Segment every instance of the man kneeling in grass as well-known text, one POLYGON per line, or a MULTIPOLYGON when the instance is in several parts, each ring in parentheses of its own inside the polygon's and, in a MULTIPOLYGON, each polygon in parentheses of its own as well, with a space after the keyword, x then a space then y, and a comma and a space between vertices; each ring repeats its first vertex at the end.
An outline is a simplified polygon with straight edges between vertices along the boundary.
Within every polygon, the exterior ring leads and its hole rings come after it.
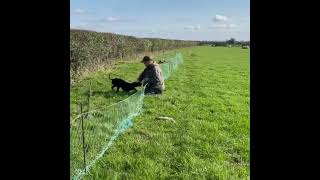
POLYGON ((144 63, 145 67, 144 71, 139 75, 138 80, 138 81, 143 83, 144 85, 147 84, 145 91, 146 94, 162 94, 163 90, 165 89, 164 80, 160 66, 148 56, 145 56, 142 60, 141 62, 144 63))

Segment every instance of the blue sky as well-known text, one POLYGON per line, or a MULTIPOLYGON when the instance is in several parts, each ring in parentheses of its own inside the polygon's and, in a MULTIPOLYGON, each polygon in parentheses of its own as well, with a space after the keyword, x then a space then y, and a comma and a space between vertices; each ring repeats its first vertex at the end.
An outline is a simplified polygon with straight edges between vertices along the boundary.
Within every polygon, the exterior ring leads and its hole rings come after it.
POLYGON ((232 37, 238 40, 250 40, 250 0, 156 0, 70 0, 70 27, 74 29, 80 29, 93 30, 99 32, 110 32, 119 34, 130 35, 138 37, 150 37, 172 39, 197 40, 226 40, 232 37))

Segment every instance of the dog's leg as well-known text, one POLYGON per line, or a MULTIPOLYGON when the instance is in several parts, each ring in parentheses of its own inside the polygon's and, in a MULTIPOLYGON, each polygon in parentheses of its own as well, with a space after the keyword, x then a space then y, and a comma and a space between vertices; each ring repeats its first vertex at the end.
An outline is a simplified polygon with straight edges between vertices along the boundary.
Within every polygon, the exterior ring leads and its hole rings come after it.
POLYGON ((117 87, 117 91, 115 92, 118 92, 120 87, 117 87))
POLYGON ((114 85, 111 87, 113 91, 114 88, 116 86, 114 85))

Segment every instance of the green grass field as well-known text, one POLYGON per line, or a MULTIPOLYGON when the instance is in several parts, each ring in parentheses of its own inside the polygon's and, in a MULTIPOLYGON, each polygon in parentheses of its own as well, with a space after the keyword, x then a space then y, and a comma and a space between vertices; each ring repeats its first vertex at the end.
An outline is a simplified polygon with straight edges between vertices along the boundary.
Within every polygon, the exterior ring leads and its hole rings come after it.
MULTIPOLYGON (((184 59, 184 64, 179 66, 166 82, 166 92, 161 96, 146 96, 144 100, 143 113, 135 118, 133 127, 129 129, 117 139, 111 148, 94 167, 89 175, 85 176, 85 179, 250 179, 250 99, 250 50, 238 47, 230 48, 206 46, 180 49, 184 59), (156 120, 157 116, 166 116, 174 118, 176 123, 170 121, 156 120)), ((111 84, 108 78, 109 71, 101 71, 84 80, 75 86, 71 88, 71 114, 73 118, 79 111, 78 104, 83 100, 88 88, 90 78, 92 82, 92 90, 94 95, 90 107, 95 108, 111 104, 129 96, 126 92, 117 93, 110 91, 111 84)), ((111 71, 132 82, 145 67, 136 60, 129 62, 119 62, 111 71)))

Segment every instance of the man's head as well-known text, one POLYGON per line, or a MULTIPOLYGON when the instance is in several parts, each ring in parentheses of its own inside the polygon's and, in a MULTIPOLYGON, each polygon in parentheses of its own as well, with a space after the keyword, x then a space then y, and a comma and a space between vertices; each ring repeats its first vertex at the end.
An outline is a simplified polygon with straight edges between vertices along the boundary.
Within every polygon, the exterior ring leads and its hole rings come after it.
POLYGON ((154 63, 154 61, 148 56, 144 56, 144 57, 141 62, 144 63, 145 66, 147 67, 154 63))

